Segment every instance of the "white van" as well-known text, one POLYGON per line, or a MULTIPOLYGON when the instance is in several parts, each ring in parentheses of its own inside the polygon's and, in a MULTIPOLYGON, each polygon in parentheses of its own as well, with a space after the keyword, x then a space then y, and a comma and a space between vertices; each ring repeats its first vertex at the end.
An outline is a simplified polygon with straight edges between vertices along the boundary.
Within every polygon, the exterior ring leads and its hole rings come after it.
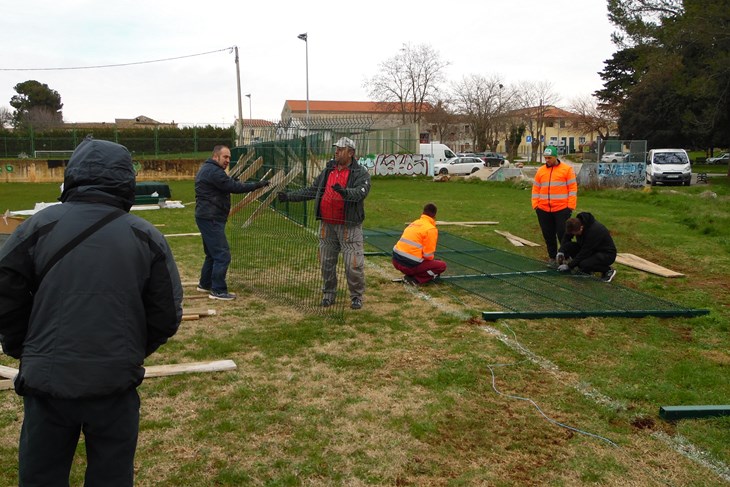
POLYGON ((646 182, 652 186, 657 183, 670 184, 683 184, 689 187, 691 180, 691 166, 689 157, 684 149, 651 149, 648 154, 646 164, 646 182))
POLYGON ((434 164, 442 163, 451 158, 457 157, 455 153, 450 148, 444 144, 433 142, 434 143, 420 144, 419 148, 420 154, 433 159, 434 164))

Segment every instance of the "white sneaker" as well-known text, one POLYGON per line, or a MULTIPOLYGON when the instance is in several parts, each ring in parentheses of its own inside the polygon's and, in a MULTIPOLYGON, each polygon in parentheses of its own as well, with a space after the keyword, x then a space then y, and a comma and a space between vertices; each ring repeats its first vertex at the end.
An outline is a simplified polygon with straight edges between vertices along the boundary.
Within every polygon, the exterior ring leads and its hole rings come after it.
POLYGON ((617 273, 618 272, 614 269, 609 269, 608 271, 604 273, 601 279, 605 282, 611 282, 617 273))

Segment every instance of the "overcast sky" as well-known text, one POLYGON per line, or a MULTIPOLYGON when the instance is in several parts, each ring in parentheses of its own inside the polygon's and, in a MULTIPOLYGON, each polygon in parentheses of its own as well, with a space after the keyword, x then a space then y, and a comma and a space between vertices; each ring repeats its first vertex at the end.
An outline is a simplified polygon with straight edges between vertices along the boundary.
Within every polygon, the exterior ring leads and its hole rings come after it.
POLYGON ((235 57, 226 47, 239 46, 243 118, 249 118, 249 98, 253 118, 279 120, 285 99, 306 99, 305 43, 297 38, 298 33, 309 33, 309 100, 369 100, 363 82, 374 74, 381 62, 395 55, 403 44, 430 44, 449 65, 445 74, 448 80, 457 81, 470 74, 498 75, 507 83, 549 80, 565 105, 575 97, 590 94, 602 86, 598 73, 616 49, 609 40, 613 29, 607 19, 606 0, 453 0, 449 1, 371 0, 367 1, 293 0, 267 0, 186 2, 167 0, 132 0, 113 2, 82 0, 36 0, 24 2, 5 2, 0 21, 4 49, 0 61, 0 106, 8 107, 16 84, 33 78, 61 94, 65 122, 105 122, 145 115, 161 122, 192 124, 232 124, 238 112, 235 57), (97 69, 11 71, 18 68, 62 68, 143 62, 210 52, 220 52, 171 61, 97 69))

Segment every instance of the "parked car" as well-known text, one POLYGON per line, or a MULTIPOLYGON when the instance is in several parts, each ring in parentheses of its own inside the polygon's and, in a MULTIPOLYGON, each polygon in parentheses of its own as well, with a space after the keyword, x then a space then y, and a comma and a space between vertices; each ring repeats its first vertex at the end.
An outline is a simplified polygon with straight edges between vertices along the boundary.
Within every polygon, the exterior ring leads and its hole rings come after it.
POLYGON ((717 164, 728 164, 730 161, 730 152, 726 152, 716 157, 711 157, 706 159, 706 164, 714 165, 717 164))
POLYGON ((608 163, 624 162, 624 160, 627 154, 622 152, 606 152, 601 158, 601 162, 608 163))
POLYGON ((689 186, 691 181, 691 167, 690 160, 685 150, 681 149, 653 149, 649 151, 646 169, 646 182, 652 186, 659 182, 665 184, 673 183, 689 186))
POLYGON ((484 161, 477 157, 456 157, 441 163, 434 164, 434 174, 465 175, 471 174, 486 166, 485 165, 484 161))
POLYGON ((647 158, 647 152, 638 152, 636 153, 631 153, 625 154, 623 162, 631 163, 629 162, 637 163, 645 163, 647 158))
POLYGON ((482 153, 476 153, 475 156, 481 158, 484 162, 487 167, 498 167, 503 164, 505 159, 502 155, 495 152, 484 152, 482 153))
POLYGON ((467 152, 460 152, 455 155, 458 157, 473 157, 477 155, 475 153, 467 152))

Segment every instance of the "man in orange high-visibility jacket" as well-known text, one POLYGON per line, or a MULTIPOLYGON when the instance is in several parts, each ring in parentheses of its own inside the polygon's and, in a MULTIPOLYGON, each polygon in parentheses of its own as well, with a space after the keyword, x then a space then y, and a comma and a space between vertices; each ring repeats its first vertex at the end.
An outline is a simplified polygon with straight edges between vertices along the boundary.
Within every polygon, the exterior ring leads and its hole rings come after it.
POLYGON ((565 223, 571 216, 577 205, 577 184, 575 172, 569 164, 560 161, 557 157, 557 148, 553 146, 548 146, 544 153, 546 163, 538 169, 532 187, 532 207, 536 212, 539 223, 547 249, 550 267, 557 267, 555 260, 558 247, 558 243, 562 241, 565 231, 565 223))
POLYGON ((438 237, 435 219, 437 208, 433 203, 429 203, 424 206, 422 215, 405 229, 400 239, 393 248, 392 259, 393 266, 405 275, 404 281, 411 284, 422 284, 433 280, 446 270, 446 263, 435 259, 435 253, 438 237))

